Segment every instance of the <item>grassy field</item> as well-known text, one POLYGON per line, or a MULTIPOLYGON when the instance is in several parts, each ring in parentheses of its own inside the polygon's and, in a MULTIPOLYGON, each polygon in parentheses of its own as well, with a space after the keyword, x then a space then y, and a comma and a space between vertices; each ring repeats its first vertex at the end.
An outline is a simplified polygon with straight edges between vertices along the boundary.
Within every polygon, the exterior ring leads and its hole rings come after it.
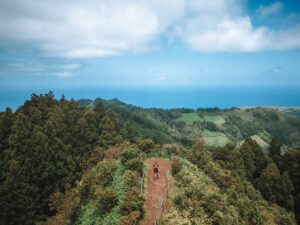
POLYGON ((221 125, 224 123, 225 123, 225 121, 223 117, 219 115, 205 115, 201 117, 199 117, 200 119, 200 121, 212 122, 215 123, 215 124, 220 126, 221 125))
POLYGON ((178 121, 182 121, 189 125, 191 125, 194 123, 192 122, 198 121, 202 121, 198 114, 195 112, 191 112, 193 113, 183 113, 183 115, 175 120, 178 121))
POLYGON ((223 133, 219 132, 213 132, 208 130, 204 130, 202 133, 202 137, 205 142, 206 145, 210 147, 217 147, 224 146, 231 141, 226 137, 227 136, 223 133))
POLYGON ((178 121, 182 121, 186 123, 187 124, 191 125, 194 123, 192 122, 199 121, 204 122, 204 121, 208 122, 212 122, 219 126, 226 122, 225 121, 223 117, 219 115, 208 115, 200 116, 195 112, 191 112, 193 113, 183 113, 182 116, 175 120, 178 121))

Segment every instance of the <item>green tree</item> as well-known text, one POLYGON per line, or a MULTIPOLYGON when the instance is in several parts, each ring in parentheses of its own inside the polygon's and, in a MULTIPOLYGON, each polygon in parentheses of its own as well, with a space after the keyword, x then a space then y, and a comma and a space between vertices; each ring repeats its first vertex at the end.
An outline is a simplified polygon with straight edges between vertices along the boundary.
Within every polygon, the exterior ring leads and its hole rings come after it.
POLYGON ((257 178, 258 178, 269 162, 270 161, 256 141, 255 141, 250 138, 249 138, 244 141, 244 142, 240 149, 243 160, 245 171, 246 176, 251 183, 255 184, 257 178))
POLYGON ((270 158, 271 158, 280 170, 281 172, 283 168, 283 157, 281 153, 281 149, 282 145, 280 141, 276 139, 272 139, 270 146, 268 150, 270 158))
POLYGON ((294 199, 292 195, 292 193, 294 189, 293 184, 287 171, 283 173, 282 177, 281 175, 280 187, 280 191, 281 195, 279 195, 278 204, 282 206, 290 211, 293 211, 294 207, 294 199))
POLYGON ((201 137, 197 137, 195 140, 190 153, 189 156, 190 160, 194 163, 200 167, 204 167, 208 162, 212 160, 212 155, 207 149, 205 146, 205 143, 201 137))
POLYGON ((290 178, 288 173, 286 172, 281 176, 278 168, 274 162, 268 164, 268 165, 263 171, 260 176, 258 180, 257 185, 263 196, 268 200, 274 203, 276 203, 289 210, 293 210, 294 202, 292 194, 293 189, 293 185, 290 178))
POLYGON ((32 199, 32 196, 36 194, 36 189, 29 184, 27 179, 19 164, 16 160, 10 160, 8 164, 8 173, 7 177, 4 182, 0 186, 0 202, 1 208, 0 212, 1 224, 11 225, 15 225, 20 224, 29 225, 34 224, 36 217, 35 207, 35 203, 32 199))
POLYGON ((278 188, 280 181, 280 174, 277 166, 273 163, 269 163, 266 168, 262 171, 261 175, 258 180, 258 185, 259 189, 264 197, 268 200, 272 202, 276 203, 278 199, 278 188))
POLYGON ((9 153, 8 155, 9 149, 9 138, 11 133, 13 121, 13 114, 10 108, 6 108, 5 112, 1 113, 0 114, 0 168, 2 168, 2 172, 0 172, 0 183, 2 183, 5 178, 5 171, 4 173, 5 165, 9 159, 9 153))
POLYGON ((142 149, 140 150, 145 151, 154 149, 155 145, 155 143, 150 139, 141 139, 138 141, 138 145, 139 149, 142 149))
POLYGON ((294 187, 293 194, 295 203, 294 210, 298 223, 300 223, 300 148, 294 148, 296 149, 291 149, 287 151, 284 155, 284 166, 285 170, 287 170, 289 174, 294 187))
POLYGON ((104 106, 102 102, 100 101, 98 101, 95 106, 94 110, 96 115, 96 120, 98 131, 101 132, 102 128, 102 120, 103 118, 106 114, 104 106))
POLYGON ((117 131, 118 131, 116 124, 116 123, 112 117, 111 119, 111 117, 107 115, 103 117, 101 121, 101 126, 102 128, 101 133, 98 140, 98 144, 101 146, 106 147, 111 146, 121 141, 121 137, 119 136, 117 131))

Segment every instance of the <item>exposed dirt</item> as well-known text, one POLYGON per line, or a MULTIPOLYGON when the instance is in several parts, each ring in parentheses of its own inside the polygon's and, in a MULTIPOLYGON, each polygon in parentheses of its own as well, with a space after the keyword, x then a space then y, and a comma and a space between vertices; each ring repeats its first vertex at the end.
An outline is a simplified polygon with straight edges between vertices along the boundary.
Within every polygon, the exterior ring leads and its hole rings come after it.
POLYGON ((146 162, 147 164, 147 169, 146 190, 146 194, 145 205, 144 205, 146 213, 146 218, 143 224, 148 225, 154 225, 155 223, 156 215, 160 206, 163 197, 166 191, 168 182, 168 178, 167 175, 171 168, 171 164, 168 160, 160 158, 152 158, 146 162), (160 167, 160 171, 159 176, 157 180, 155 180, 153 170, 153 165, 155 161, 157 161, 160 167))

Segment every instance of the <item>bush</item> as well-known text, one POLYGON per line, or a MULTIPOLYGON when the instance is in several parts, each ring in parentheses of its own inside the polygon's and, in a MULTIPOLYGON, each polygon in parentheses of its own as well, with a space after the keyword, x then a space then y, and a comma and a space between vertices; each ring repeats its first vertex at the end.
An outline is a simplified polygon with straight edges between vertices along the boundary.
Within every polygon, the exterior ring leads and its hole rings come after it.
POLYGON ((173 176, 174 176, 178 173, 179 173, 182 167, 182 166, 178 158, 176 157, 174 157, 172 163, 172 171, 171 171, 173 176))
POLYGON ((129 160, 124 164, 125 169, 130 170, 136 171, 140 173, 138 174, 142 174, 143 166, 143 162, 141 158, 133 158, 129 160))
POLYGON ((216 124, 212 122, 208 121, 205 121, 201 123, 204 128, 211 131, 215 132, 219 130, 216 124))
POLYGON ((126 191, 133 187, 137 187, 139 184, 140 178, 138 172, 129 170, 126 170, 123 175, 124 187, 125 191, 126 191))
POLYGON ((137 224, 135 223, 139 220, 140 216, 140 212, 138 211, 133 211, 135 212, 131 212, 130 214, 122 216, 120 220, 120 225, 132 225, 137 224))
POLYGON ((104 189, 97 188, 95 192, 96 197, 99 201, 99 205, 98 206, 101 213, 101 214, 105 214, 109 212, 117 205, 118 201, 118 196, 115 190, 111 189, 104 189))
POLYGON ((145 151, 150 150, 155 148, 155 143, 150 139, 140 139, 138 143, 138 148, 142 150, 143 151, 145 151))
POLYGON ((110 159, 106 159, 97 164, 96 169, 96 173, 97 183, 105 187, 112 183, 114 173, 117 168, 117 161, 115 160, 110 159))
POLYGON ((134 158, 138 157, 139 153, 140 152, 136 149, 128 149, 124 150, 121 154, 121 163, 124 164, 129 160, 134 158))
POLYGON ((127 215, 135 211, 139 211, 141 216, 144 214, 144 210, 143 207, 144 203, 144 199, 142 195, 140 193, 138 188, 133 188, 125 193, 125 196, 123 201, 121 205, 121 214, 123 215, 127 215))

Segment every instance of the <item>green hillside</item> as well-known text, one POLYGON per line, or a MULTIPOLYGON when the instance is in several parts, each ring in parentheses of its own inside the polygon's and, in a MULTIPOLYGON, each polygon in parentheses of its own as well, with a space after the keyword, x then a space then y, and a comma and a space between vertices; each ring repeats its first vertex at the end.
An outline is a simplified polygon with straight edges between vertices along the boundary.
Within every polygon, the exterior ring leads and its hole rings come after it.
POLYGON ((182 113, 182 114, 178 119, 177 117, 176 121, 182 121, 189 125, 191 125, 195 122, 199 121, 204 122, 210 122, 215 124, 219 126, 226 122, 225 121, 222 116, 218 115, 199 115, 199 114, 195 112, 190 112, 192 113, 182 113))
POLYGON ((231 109, 225 110, 215 109, 145 109, 126 104, 116 99, 91 101, 91 100, 70 101, 63 98, 56 100, 52 92, 44 95, 34 95, 14 112, 8 109, 0 113, 0 203, 0 224, 11 225, 22 224, 26 225, 113 224, 131 225, 140 223, 147 214, 143 207, 145 194, 141 188, 145 159, 152 156, 173 158, 172 167, 172 183, 165 210, 159 224, 296 224, 295 217, 300 221, 299 174, 300 156, 299 117, 288 115, 272 108, 231 109))
POLYGON ((202 121, 202 120, 197 113, 193 112, 189 113, 183 113, 180 117, 175 120, 179 122, 180 121, 181 121, 189 125, 191 125, 195 122, 198 121, 202 121))
POLYGON ((205 129, 201 134, 201 136, 205 142, 206 145, 210 147, 215 147, 224 146, 229 143, 230 143, 230 141, 225 135, 225 134, 218 131, 215 132, 211 131, 205 129))

